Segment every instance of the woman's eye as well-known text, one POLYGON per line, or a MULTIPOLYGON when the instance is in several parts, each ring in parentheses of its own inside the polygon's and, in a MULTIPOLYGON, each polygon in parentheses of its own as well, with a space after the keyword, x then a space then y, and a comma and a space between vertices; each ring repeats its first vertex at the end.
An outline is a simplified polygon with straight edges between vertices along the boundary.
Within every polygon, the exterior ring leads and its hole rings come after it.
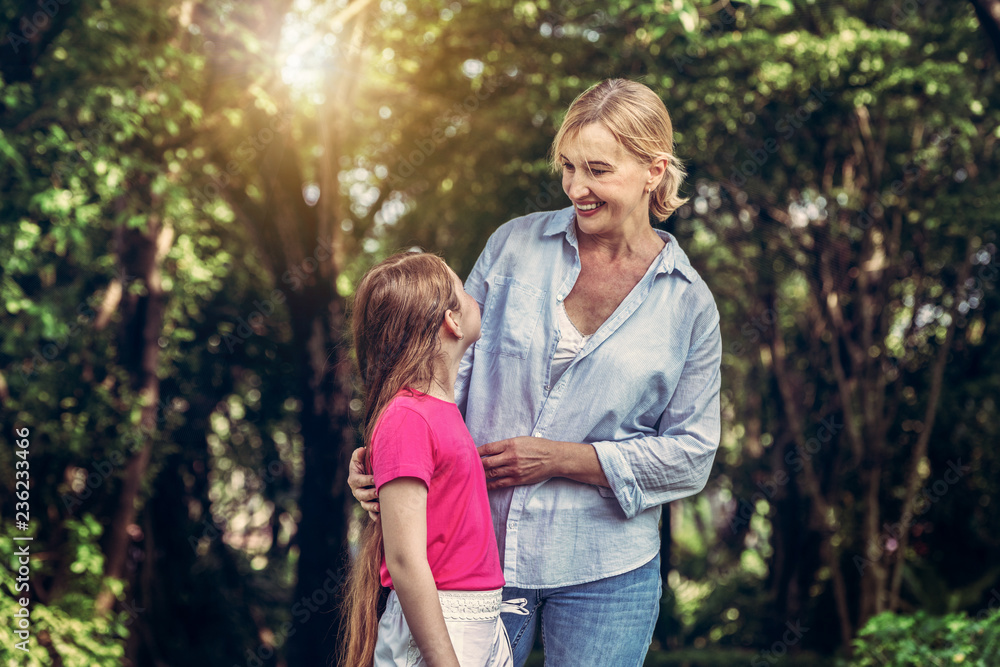
POLYGON ((573 168, 571 164, 567 163, 563 163, 562 166, 565 169, 572 171, 573 168))
POLYGON ((605 170, 598 170, 596 169, 591 172, 595 175, 602 175, 608 172, 605 170))

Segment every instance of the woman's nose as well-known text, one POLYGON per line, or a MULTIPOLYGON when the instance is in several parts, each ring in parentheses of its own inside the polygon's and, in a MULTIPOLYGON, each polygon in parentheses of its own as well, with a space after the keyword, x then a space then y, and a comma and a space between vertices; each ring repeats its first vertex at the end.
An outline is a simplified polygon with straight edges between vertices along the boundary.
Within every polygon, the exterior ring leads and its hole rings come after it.
POLYGON ((582 179, 576 178, 573 176, 568 176, 564 181, 564 189, 567 195, 571 199, 580 199, 589 194, 589 190, 586 186, 582 179))

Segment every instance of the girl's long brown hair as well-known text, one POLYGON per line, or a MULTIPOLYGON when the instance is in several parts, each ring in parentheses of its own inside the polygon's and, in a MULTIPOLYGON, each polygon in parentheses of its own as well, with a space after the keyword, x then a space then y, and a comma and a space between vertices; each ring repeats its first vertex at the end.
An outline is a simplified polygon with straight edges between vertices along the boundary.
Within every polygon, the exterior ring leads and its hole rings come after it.
MULTIPOLYGON (((366 473, 371 474, 371 438, 378 420, 390 401, 403 387, 425 392, 430 388, 441 353, 438 332, 447 310, 459 311, 460 305, 448 268, 441 258, 433 254, 412 252, 393 255, 370 269, 357 288, 353 301, 351 326, 358 367, 364 390, 363 433, 366 473)), ((343 667, 368 667, 372 665, 377 636, 379 598, 382 591, 379 575, 383 549, 381 525, 368 519, 361 533, 361 547, 348 576, 342 611, 344 629, 340 654, 343 667)))

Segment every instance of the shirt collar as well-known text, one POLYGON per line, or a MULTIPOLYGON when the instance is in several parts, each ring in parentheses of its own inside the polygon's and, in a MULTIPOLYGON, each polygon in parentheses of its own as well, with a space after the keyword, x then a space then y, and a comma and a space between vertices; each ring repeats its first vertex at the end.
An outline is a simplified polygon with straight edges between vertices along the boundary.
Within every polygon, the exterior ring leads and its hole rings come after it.
POLYGON ((549 213, 549 218, 543 229, 543 236, 553 236, 562 233, 569 233, 575 218, 574 206, 569 207, 549 213))
MULTIPOLYGON (((675 237, 667 231, 653 229, 667 243, 660 254, 656 273, 670 273, 676 270, 691 282, 696 282, 700 276, 692 266, 686 254, 679 246, 675 237)), ((551 212, 542 232, 543 236, 554 236, 561 233, 565 233, 569 241, 576 247, 576 237, 573 225, 575 218, 575 213, 573 205, 566 208, 551 212)))

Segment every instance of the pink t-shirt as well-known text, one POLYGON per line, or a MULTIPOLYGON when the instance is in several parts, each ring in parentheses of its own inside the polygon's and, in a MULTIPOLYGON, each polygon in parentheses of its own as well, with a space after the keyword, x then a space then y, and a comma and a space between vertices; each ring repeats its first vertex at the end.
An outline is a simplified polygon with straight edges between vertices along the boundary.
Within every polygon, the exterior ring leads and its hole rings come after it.
MULTIPOLYGON (((403 390, 387 406, 373 432, 371 447, 373 473, 376 489, 397 477, 415 477, 427 484, 427 558, 438 590, 494 590, 505 585, 490 512, 484 470, 474 442, 456 405, 440 399, 403 390)), ((382 586, 393 587, 383 554, 381 569, 382 586)))

